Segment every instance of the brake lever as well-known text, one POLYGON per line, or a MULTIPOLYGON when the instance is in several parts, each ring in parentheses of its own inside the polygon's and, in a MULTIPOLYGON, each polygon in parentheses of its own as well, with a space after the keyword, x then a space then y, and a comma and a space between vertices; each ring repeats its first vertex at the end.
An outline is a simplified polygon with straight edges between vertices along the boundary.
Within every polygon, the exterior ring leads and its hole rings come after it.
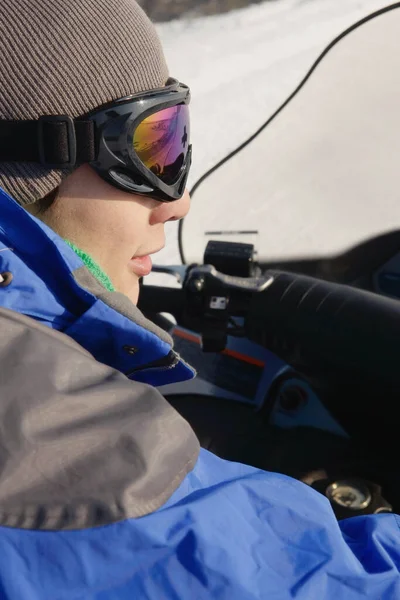
POLYGON ((215 267, 211 265, 202 265, 194 267, 188 271, 187 285, 197 291, 203 290, 205 282, 212 288, 219 288, 228 292, 234 292, 232 291, 255 293, 264 291, 272 283, 274 279, 271 275, 251 277, 240 277, 232 275, 228 275, 217 271, 215 267))

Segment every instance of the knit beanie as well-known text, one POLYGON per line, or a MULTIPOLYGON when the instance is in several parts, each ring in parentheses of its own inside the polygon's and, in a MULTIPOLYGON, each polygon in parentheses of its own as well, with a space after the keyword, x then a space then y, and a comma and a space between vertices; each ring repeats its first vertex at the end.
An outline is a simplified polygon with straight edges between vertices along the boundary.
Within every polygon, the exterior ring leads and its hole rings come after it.
MULTIPOLYGON (((36 119, 43 115, 68 115, 74 119, 106 103, 129 95, 163 86, 168 78, 167 68, 159 39, 152 24, 134 0, 0 0, 0 120, 25 120, 36 119)), ((48 169, 38 163, 18 162, 0 162, 0 186, 23 205, 31 204, 52 192, 73 169, 48 169)))

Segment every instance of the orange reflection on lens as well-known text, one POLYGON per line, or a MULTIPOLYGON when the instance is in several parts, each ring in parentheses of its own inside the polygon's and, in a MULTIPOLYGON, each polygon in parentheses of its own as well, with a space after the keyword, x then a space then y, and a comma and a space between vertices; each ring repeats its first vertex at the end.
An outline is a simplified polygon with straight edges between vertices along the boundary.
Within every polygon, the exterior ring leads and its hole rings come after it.
POLYGON ((190 142, 190 131, 189 110, 187 105, 182 104, 164 109, 152 114, 144 119, 137 127, 134 133, 133 142, 134 150, 143 164, 166 184, 171 185, 177 180, 187 155, 190 142))

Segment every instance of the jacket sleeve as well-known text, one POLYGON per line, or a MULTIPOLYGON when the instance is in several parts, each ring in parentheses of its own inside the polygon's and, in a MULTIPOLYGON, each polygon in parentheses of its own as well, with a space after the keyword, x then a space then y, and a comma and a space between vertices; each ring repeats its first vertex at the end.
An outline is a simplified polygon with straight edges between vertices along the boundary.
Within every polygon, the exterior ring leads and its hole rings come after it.
POLYGON ((0 309, 0 391, 1 395, 0 412, 0 525, 40 529, 68 529, 108 524, 121 519, 143 516, 156 510, 170 497, 196 462, 199 450, 198 441, 187 422, 174 411, 155 388, 128 380, 124 375, 94 360, 91 355, 69 337, 40 324, 34 320, 6 309, 0 309))

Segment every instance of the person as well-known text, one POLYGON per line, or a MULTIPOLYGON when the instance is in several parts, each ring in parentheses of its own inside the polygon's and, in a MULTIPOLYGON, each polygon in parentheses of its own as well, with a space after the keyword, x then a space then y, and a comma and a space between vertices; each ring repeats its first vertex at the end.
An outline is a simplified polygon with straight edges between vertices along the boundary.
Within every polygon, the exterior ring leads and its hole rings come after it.
POLYGON ((400 597, 398 517, 390 513, 336 522, 328 500, 298 480, 223 460, 202 449, 188 423, 163 399, 156 386, 193 377, 193 370, 174 352, 170 336, 143 317, 136 306, 140 277, 151 270, 151 255, 164 245, 164 223, 185 216, 190 205, 185 186, 191 159, 188 87, 169 77, 160 42, 151 23, 133 0, 2 0, 0 16, 0 340, 1 366, 0 441, 0 597, 9 600, 210 599, 391 599, 400 597))

